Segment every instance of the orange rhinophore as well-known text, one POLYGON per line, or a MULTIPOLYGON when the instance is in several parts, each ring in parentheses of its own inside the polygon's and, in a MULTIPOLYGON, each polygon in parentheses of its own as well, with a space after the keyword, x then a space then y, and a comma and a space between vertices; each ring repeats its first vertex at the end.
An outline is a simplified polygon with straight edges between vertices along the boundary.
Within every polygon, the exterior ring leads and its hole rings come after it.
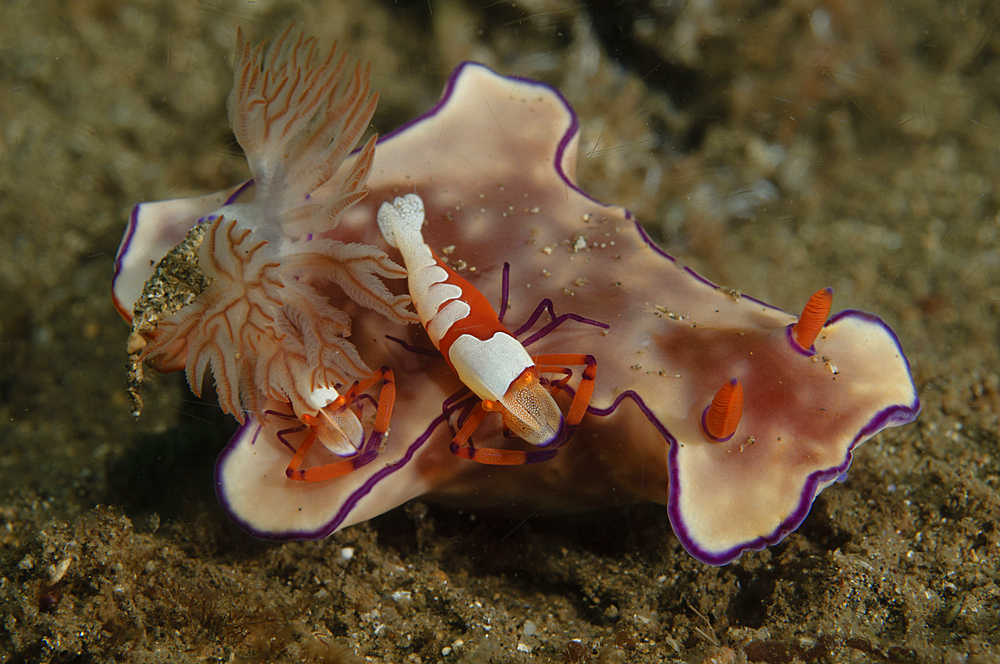
POLYGON ((743 388, 738 378, 732 378, 719 389, 709 406, 704 411, 702 417, 702 427, 707 436, 717 442, 724 442, 730 439, 735 433, 742 417, 743 407, 743 388))
POLYGON ((828 287, 815 292, 807 302, 799 319, 794 325, 792 331, 793 338, 800 347, 807 350, 811 348, 828 318, 832 304, 833 289, 828 287))

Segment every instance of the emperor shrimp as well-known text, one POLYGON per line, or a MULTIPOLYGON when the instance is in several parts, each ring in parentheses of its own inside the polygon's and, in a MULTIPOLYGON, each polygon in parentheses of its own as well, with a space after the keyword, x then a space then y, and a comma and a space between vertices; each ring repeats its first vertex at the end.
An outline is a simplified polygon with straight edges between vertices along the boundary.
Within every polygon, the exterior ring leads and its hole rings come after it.
MULTIPOLYGON (((515 465, 543 461, 554 457, 557 449, 568 441, 586 413, 593 393, 597 367, 596 359, 589 354, 563 353, 530 356, 524 346, 508 328, 483 294, 441 260, 423 239, 422 230, 425 218, 423 201, 417 194, 409 194, 379 207, 378 225, 386 241, 401 252, 407 269, 409 291, 418 315, 431 341, 460 379, 480 400, 451 442, 451 452, 457 456, 490 465, 515 465), (499 412, 506 430, 540 449, 531 451, 474 447, 471 436, 489 412, 499 412), (564 390, 572 374, 568 366, 584 366, 581 379, 565 418, 553 397, 556 392, 564 390), (563 374, 559 380, 549 381, 542 378, 542 374, 563 374)), ((604 328, 608 326, 571 314, 563 314, 545 328, 547 333, 566 320, 574 320, 604 328)), ((545 299, 528 322, 533 323, 545 307, 552 313, 551 301, 545 299)))
POLYGON ((311 398, 318 401, 316 414, 297 411, 291 404, 280 404, 280 408, 270 408, 264 411, 265 415, 292 422, 289 427, 276 432, 277 439, 294 454, 284 474, 292 481, 319 482, 334 479, 367 465, 379 455, 382 441, 387 432, 395 399, 395 383, 392 369, 381 367, 365 380, 355 382, 343 395, 335 388, 321 388, 311 392, 311 398), (317 441, 336 460, 312 465, 303 469, 304 461, 317 441), (377 407, 374 423, 367 438, 359 417, 364 400, 371 401, 377 407), (366 392, 380 380, 382 384, 377 401, 366 392), (306 434, 297 447, 288 438, 301 433, 306 434), (327 401, 325 407, 318 404, 327 401))

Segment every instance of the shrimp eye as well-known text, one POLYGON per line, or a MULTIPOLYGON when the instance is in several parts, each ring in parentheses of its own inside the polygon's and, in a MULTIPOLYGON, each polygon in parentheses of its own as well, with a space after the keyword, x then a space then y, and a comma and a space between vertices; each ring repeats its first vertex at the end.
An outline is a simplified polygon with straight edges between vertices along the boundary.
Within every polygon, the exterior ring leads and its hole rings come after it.
POLYGON ((540 382, 540 378, 536 367, 533 365, 528 367, 516 378, 511 383, 506 396, 510 396, 516 391, 530 388, 534 384, 540 382))

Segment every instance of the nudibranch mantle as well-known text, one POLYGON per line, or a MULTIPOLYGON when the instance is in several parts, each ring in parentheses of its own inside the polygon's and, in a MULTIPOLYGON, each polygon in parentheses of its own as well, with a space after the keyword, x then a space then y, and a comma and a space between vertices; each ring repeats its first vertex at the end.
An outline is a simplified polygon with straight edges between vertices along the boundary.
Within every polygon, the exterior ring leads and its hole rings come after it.
MULTIPOLYGON (((532 353, 556 353, 568 348, 594 355, 601 366, 590 408, 571 444, 550 462, 493 469, 452 456, 447 446, 452 435, 441 406, 461 385, 442 360, 412 352, 385 336, 399 337, 413 346, 430 346, 421 328, 396 324, 354 308, 352 340, 369 366, 390 366, 396 374, 397 395, 390 429, 377 461, 328 483, 292 483, 283 475, 290 452, 275 438, 277 424, 250 417, 221 454, 216 467, 217 492, 223 506, 240 525, 257 537, 278 540, 320 538, 419 496, 472 508, 556 512, 648 500, 665 503, 677 537, 691 554, 708 564, 723 564, 777 542, 802 523, 818 493, 848 470, 854 448, 884 428, 913 421, 921 409, 907 361, 894 333, 879 317, 844 310, 827 321, 811 350, 798 347, 788 329, 798 318, 750 297, 737 297, 680 265, 653 243, 626 209, 594 202, 574 182, 580 124, 564 97, 546 84, 497 74, 480 64, 464 63, 453 74, 434 109, 379 141, 367 186, 369 194, 341 217, 335 239, 383 246, 375 220, 379 204, 408 193, 419 193, 426 207, 425 241, 452 261, 491 302, 499 304, 503 262, 511 263, 509 320, 516 326, 547 296, 558 313, 570 312, 611 325, 606 334, 565 324, 530 347, 532 353), (701 425, 701 415, 721 386, 736 376, 745 389, 745 406, 735 434, 727 443, 710 441, 701 425)), ((221 199, 246 197, 254 186, 202 198, 138 205, 116 261, 115 298, 125 316, 155 260, 221 199)), ((495 423, 477 430, 477 440, 503 447, 502 433, 495 423)))

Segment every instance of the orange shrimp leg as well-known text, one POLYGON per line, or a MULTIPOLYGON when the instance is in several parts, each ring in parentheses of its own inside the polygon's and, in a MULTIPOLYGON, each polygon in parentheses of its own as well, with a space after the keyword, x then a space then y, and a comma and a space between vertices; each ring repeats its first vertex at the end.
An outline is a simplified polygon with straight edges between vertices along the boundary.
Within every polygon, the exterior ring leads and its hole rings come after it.
POLYGON ((387 432, 395 400, 395 384, 393 371, 387 367, 382 367, 366 380, 355 382, 346 395, 347 402, 350 403, 357 399, 359 394, 364 393, 380 380, 383 382, 379 397, 375 424, 372 433, 381 437, 387 432))
POLYGON ((547 450, 527 451, 491 448, 476 448, 470 437, 481 423, 488 413, 496 409, 497 404, 490 401, 480 401, 466 420, 450 445, 451 452, 456 456, 487 465, 520 465, 545 461, 555 456, 556 450, 547 450))
MULTIPOLYGON (((304 469, 299 468, 305 456, 311 448, 317 437, 316 427, 309 427, 310 431, 299 447, 285 471, 288 478, 294 480, 312 482, 329 480, 346 474, 365 464, 358 463, 361 456, 345 460, 304 469)), ((370 457, 364 462, 366 463, 375 457, 370 457)))
POLYGON ((395 399, 394 373, 386 367, 382 367, 365 380, 355 382, 346 394, 333 401, 315 416, 304 414, 300 417, 304 426, 279 432, 278 437, 287 446, 294 449, 283 436, 308 429, 309 433, 297 448, 285 472, 286 476, 291 480, 311 482, 331 480, 365 466, 377 457, 381 440, 388 429, 395 399), (354 455, 342 460, 305 469, 300 468, 304 459, 322 432, 335 426, 336 417, 363 396, 368 397, 364 393, 381 379, 382 385, 379 396, 375 422, 367 440, 354 455))
MULTIPOLYGON (((566 418, 566 426, 574 429, 581 421, 589 405, 593 395, 596 377, 597 365, 595 356, 584 354, 544 354, 531 357, 540 373, 566 373, 568 374, 553 386, 557 389, 564 389, 571 375, 565 365, 577 366, 586 365, 566 418)), ((569 435, 564 436, 568 439, 569 435)))

